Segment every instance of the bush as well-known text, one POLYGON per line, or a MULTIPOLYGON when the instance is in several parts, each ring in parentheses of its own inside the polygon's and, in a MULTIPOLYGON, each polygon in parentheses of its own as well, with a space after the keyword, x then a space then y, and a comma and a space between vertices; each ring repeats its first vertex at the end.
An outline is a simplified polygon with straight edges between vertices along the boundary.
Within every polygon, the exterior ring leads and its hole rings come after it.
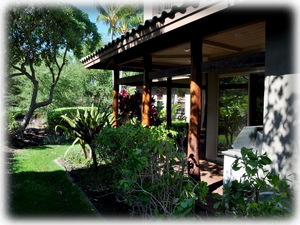
MULTIPOLYGON (((119 117, 119 125, 123 125, 133 120, 137 123, 141 123, 141 119, 142 115, 141 116, 142 98, 142 93, 138 91, 137 91, 132 95, 129 94, 126 89, 122 89, 118 96, 119 102, 119 108, 120 112, 119 117)), ((155 101, 153 97, 151 97, 150 108, 150 119, 151 125, 155 126, 160 125, 162 121, 159 118, 159 114, 160 114, 159 110, 154 104, 155 101)))
POLYGON ((86 109, 91 111, 91 107, 67 107, 65 108, 58 108, 47 112, 47 118, 48 128, 52 131, 54 131, 55 127, 55 126, 60 125, 67 127, 69 127, 68 123, 60 117, 63 115, 65 115, 72 118, 73 117, 75 117, 77 113, 77 110, 79 110, 79 112, 83 114, 86 109))
MULTIPOLYGON (((178 115, 178 112, 181 107, 181 103, 171 104, 171 120, 174 121, 182 122, 186 121, 186 116, 184 115, 178 115)), ((167 119, 167 108, 163 109, 163 106, 159 104, 158 107, 159 109, 160 107, 160 113, 158 115, 159 120, 162 121, 166 121, 167 119)))
POLYGON ((240 180, 233 180, 230 184, 223 186, 223 197, 217 196, 222 200, 214 205, 215 209, 221 205, 229 215, 252 218, 253 217, 272 217, 276 216, 282 217, 290 214, 290 211, 292 206, 291 202, 292 196, 291 188, 286 178, 280 178, 279 174, 264 168, 272 163, 266 154, 258 155, 251 150, 253 149, 242 148, 241 153, 242 157, 235 160, 231 168, 236 171, 240 170, 242 167, 245 171, 240 180))
POLYGON ((171 129, 176 131, 181 132, 188 130, 189 123, 184 121, 172 121, 171 129))
POLYGON ((168 130, 163 126, 145 128, 141 126, 128 125, 117 128, 105 128, 97 138, 98 152, 102 159, 111 165, 111 187, 118 195, 119 199, 127 203, 131 208, 133 214, 138 214, 145 217, 160 216, 184 216, 192 213, 194 208, 194 202, 197 200, 203 201, 208 191, 207 183, 203 182, 195 183, 185 176, 185 156, 176 145, 173 137, 177 135, 177 132, 168 130))
POLYGON ((82 153, 82 150, 80 145, 74 145, 69 148, 72 151, 67 151, 62 158, 62 159, 68 167, 73 169, 75 170, 79 168, 83 168, 88 167, 92 164, 91 163, 90 159, 86 159, 82 153))
POLYGON ((6 112, 6 127, 8 132, 11 133, 15 132, 20 126, 18 121, 17 120, 18 117, 23 115, 25 114, 25 110, 23 110, 17 107, 9 107, 6 112))

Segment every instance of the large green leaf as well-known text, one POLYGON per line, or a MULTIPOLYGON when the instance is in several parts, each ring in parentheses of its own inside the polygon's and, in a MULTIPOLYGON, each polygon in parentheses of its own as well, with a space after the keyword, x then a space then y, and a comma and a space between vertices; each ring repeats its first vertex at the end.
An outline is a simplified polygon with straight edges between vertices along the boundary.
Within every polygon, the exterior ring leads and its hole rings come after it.
POLYGON ((75 126, 76 128, 76 122, 70 118, 66 116, 62 115, 61 117, 67 122, 68 122, 69 125, 74 128, 75 126))

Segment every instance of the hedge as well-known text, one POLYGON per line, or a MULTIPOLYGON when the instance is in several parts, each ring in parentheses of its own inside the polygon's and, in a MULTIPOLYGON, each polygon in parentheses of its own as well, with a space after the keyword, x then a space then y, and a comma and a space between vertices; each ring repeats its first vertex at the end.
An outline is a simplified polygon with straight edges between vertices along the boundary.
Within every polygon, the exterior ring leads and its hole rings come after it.
POLYGON ((189 123, 184 121, 172 121, 172 124, 170 128, 173 130, 174 130, 178 132, 183 132, 184 130, 188 130, 189 123))

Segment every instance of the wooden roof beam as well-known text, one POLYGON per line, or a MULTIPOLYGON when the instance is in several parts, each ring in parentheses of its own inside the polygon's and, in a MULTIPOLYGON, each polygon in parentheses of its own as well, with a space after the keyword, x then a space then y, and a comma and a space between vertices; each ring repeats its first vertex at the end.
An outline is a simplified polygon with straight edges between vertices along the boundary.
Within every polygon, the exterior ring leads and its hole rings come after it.
POLYGON ((223 50, 233 52, 239 52, 243 49, 237 47, 221 43, 207 40, 203 40, 203 44, 206 46, 214 48, 223 50))
MULTIPOLYGON (((259 52, 257 53, 252 53, 244 55, 211 61, 206 62, 202 62, 202 72, 206 72, 221 71, 233 69, 244 68, 257 67, 264 66, 265 62, 265 52, 259 52)), ((191 72, 191 65, 186 65, 188 66, 183 66, 162 70, 153 71, 149 72, 149 79, 165 78, 183 75, 190 74, 191 72)), ((141 83, 143 80, 143 74, 137 75, 118 79, 118 84, 122 84, 141 83)))

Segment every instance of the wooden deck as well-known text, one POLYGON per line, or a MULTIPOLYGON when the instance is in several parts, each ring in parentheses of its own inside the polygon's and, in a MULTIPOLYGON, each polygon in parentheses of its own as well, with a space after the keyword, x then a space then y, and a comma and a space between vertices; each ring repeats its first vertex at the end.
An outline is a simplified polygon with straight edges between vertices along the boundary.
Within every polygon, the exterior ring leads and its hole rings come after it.
POLYGON ((214 189, 216 187, 217 187, 213 192, 213 193, 217 193, 222 195, 223 187, 223 185, 220 186, 220 182, 221 184, 223 180, 223 166, 209 161, 204 160, 200 160, 200 171, 201 181, 206 181, 210 187, 214 189))

